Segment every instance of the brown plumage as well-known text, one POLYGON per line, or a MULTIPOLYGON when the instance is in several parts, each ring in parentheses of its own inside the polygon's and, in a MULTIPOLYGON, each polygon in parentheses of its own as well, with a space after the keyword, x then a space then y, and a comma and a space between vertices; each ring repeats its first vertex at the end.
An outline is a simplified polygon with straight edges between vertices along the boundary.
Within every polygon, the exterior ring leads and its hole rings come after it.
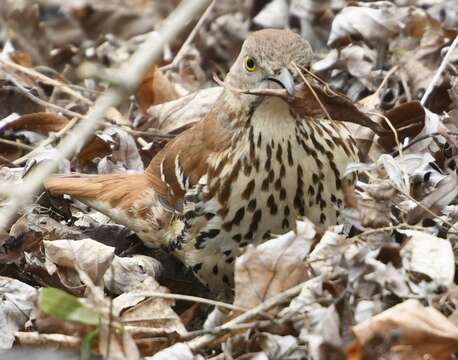
POLYGON ((54 177, 45 182, 46 188, 53 193, 67 193, 85 202, 134 230, 145 243, 162 247, 172 252, 195 271, 198 277, 216 293, 229 293, 233 280, 233 261, 247 243, 259 243, 271 238, 271 234, 278 234, 291 230, 297 217, 306 216, 316 223, 325 226, 335 223, 343 200, 342 175, 347 164, 357 159, 355 143, 343 124, 301 115, 300 109, 279 98, 235 93, 232 88, 245 89, 276 88, 283 87, 289 92, 294 93, 294 81, 299 79, 291 62, 305 66, 310 62, 312 53, 308 43, 298 35, 286 30, 263 30, 252 34, 245 42, 240 54, 224 81, 229 85, 203 120, 171 141, 153 159, 143 175, 121 175, 54 177))

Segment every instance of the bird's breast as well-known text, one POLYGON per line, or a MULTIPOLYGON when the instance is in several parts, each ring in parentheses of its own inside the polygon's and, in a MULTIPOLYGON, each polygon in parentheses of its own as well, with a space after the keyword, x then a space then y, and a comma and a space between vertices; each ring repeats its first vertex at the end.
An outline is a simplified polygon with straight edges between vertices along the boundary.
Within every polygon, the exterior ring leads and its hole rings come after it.
POLYGON ((221 282, 221 276, 228 278, 232 263, 240 248, 250 243, 261 243, 276 234, 285 233, 294 227, 296 218, 306 216, 315 223, 325 227, 336 222, 343 199, 341 178, 347 164, 355 159, 355 148, 345 127, 323 120, 302 119, 281 100, 274 99, 262 103, 253 113, 243 133, 229 151, 216 155, 209 160, 209 170, 202 184, 199 203, 194 206, 201 211, 192 221, 191 239, 186 245, 187 262, 197 265, 201 272, 210 272, 210 282, 221 282), (201 269, 203 263, 207 269, 201 269), (209 263, 213 264, 208 270, 209 263))

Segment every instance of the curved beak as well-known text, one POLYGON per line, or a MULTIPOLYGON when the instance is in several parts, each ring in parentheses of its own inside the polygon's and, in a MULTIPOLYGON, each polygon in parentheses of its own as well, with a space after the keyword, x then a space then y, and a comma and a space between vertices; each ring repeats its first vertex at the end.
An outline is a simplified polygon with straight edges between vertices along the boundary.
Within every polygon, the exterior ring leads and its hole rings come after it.
POLYGON ((289 95, 293 96, 295 92, 295 85, 293 76, 287 68, 282 68, 279 74, 274 76, 270 76, 265 79, 267 79, 276 82, 286 89, 289 95))

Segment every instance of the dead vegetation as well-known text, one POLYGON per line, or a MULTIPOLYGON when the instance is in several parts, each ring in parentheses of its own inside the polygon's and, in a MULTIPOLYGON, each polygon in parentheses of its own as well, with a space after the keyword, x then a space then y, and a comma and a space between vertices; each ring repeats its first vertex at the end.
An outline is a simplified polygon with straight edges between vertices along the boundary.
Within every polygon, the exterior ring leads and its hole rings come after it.
POLYGON ((458 350, 458 291, 455 272, 458 258, 458 176, 457 172, 458 98, 458 8, 455 1, 382 1, 372 2, 259 0, 206 2, 188 22, 177 23, 176 36, 161 48, 154 64, 143 63, 144 74, 126 66, 132 54, 141 52, 141 44, 160 35, 167 23, 163 21, 178 5, 178 1, 133 0, 105 1, 0 1, 0 294, 0 348, 6 358, 38 357, 48 348, 59 348, 55 358, 100 355, 112 359, 378 359, 454 359, 458 350), (133 233, 77 201, 42 193, 41 180, 51 171, 102 174, 142 171, 163 144, 203 117, 222 89, 214 84, 214 74, 223 79, 249 30, 270 27, 292 27, 310 41, 317 56, 310 71, 304 71, 306 84, 295 100, 309 114, 347 122, 358 142, 362 162, 349 167, 347 171, 360 173, 355 192, 348 188, 346 208, 341 215, 344 224, 321 230, 305 219, 298 219, 297 230, 277 237, 257 247, 251 246, 236 260, 234 304, 226 304, 209 298, 207 291, 177 261, 158 250, 145 248, 133 233), (83 128, 102 97, 120 91, 83 137, 76 129, 83 128), (136 72, 139 81, 123 85, 127 71, 136 72))

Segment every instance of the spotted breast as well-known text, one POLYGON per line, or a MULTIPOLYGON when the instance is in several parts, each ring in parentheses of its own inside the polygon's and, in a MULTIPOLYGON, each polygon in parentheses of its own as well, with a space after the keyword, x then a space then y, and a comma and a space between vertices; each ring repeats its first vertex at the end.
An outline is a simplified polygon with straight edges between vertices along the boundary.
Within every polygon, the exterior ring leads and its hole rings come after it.
MULTIPOLYGON (((344 125, 321 119, 303 118, 291 108, 289 104, 278 98, 266 98, 252 111, 248 110, 242 115, 246 120, 234 125, 232 138, 226 150, 210 156, 208 170, 199 180, 198 184, 184 196, 184 224, 181 232, 172 247, 178 256, 193 269, 202 282, 215 292, 228 291, 233 285, 233 265, 235 258, 248 243, 260 243, 271 238, 273 234, 282 234, 294 228, 296 219, 304 216, 324 227, 335 224, 343 201, 342 176, 348 163, 358 160, 355 143, 344 125)), ((223 101, 236 102, 232 99, 223 101)))

